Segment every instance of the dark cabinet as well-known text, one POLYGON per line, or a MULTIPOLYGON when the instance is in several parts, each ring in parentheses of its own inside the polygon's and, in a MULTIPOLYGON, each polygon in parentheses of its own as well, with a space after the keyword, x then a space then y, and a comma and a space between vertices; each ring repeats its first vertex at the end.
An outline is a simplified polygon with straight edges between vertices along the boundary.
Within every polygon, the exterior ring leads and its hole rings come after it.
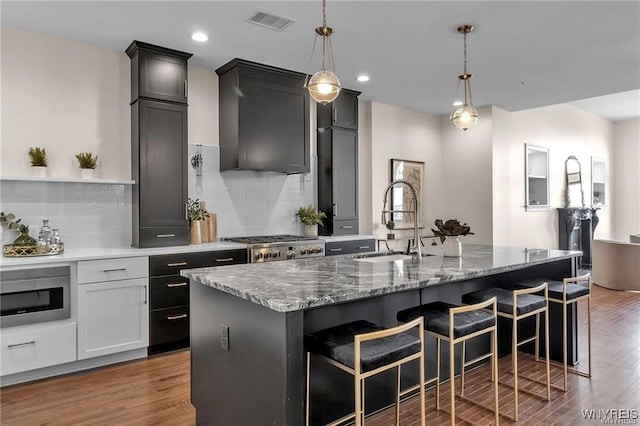
POLYGON ((365 239, 363 240, 357 240, 334 242, 327 242, 325 245, 325 252, 326 256, 338 255, 345 254, 362 253, 376 251, 375 243, 375 239, 365 239))
POLYGON ((247 263, 247 251, 243 249, 221 251, 186 253, 150 256, 149 261, 149 350, 149 354, 155 354, 172 350, 188 347, 190 340, 189 316, 190 312, 190 299, 189 280, 180 275, 180 270, 204 267, 210 267, 243 263, 247 263))
POLYGON ((135 181, 133 188, 132 245, 138 247, 150 247, 188 245, 188 222, 184 213, 188 194, 187 169, 187 135, 188 121, 186 100, 187 62, 190 54, 134 41, 126 51, 131 59, 132 90, 131 117, 132 141, 132 174, 135 181))
POLYGON ((559 250, 581 250, 583 254, 578 263, 578 267, 585 267, 590 268, 592 264, 592 255, 593 235, 599 221, 597 214, 597 209, 589 208, 558 208, 559 218, 559 250))
POLYGON ((308 92, 304 87, 304 74, 263 65, 239 59, 234 60, 215 71, 219 76, 219 124, 220 146, 220 171, 231 170, 248 170, 273 171, 291 174, 310 172, 309 111, 310 105, 308 92))
MULTIPOLYGON (((359 93, 343 89, 335 102, 336 106, 318 106, 317 152, 318 156, 318 208, 326 213, 328 217, 324 222, 324 226, 319 228, 319 234, 324 235, 334 235, 357 234, 359 226, 358 217, 358 165, 357 100, 359 93), (345 121, 335 121, 337 108, 339 112, 342 104, 350 107, 344 111, 352 111, 348 114, 344 112, 345 121), (336 123, 347 124, 347 127, 338 127, 336 123), (321 124, 332 124, 332 127, 325 127, 321 124)), ((342 116, 338 113, 337 117, 342 116)))

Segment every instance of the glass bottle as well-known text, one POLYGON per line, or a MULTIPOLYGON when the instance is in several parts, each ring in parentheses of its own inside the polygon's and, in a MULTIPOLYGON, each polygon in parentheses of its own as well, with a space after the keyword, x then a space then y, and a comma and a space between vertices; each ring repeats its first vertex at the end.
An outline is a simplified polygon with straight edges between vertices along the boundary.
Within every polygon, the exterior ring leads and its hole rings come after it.
POLYGON ((59 233, 59 229, 53 229, 52 232, 52 237, 51 244, 58 245, 62 243, 61 237, 60 237, 59 233))
POLYGON ((52 230, 49 226, 49 220, 43 220, 43 225, 41 229, 42 237, 46 244, 51 244, 52 234, 52 230))

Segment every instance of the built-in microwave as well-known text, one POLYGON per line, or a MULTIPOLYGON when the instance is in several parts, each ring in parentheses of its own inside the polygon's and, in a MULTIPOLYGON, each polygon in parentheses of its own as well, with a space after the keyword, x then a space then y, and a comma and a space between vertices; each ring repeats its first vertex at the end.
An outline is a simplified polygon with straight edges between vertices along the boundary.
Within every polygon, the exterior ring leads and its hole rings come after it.
POLYGON ((65 266, 50 267, 0 272, 0 328, 12 327, 22 325, 66 319, 70 318, 70 266, 65 266))

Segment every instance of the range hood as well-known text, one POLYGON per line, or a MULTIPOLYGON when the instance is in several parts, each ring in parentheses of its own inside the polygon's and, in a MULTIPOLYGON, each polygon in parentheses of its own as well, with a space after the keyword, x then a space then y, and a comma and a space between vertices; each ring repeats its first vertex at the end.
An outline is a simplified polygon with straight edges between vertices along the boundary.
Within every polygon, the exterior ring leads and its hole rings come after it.
POLYGON ((271 171, 289 174, 309 173, 310 169, 310 100, 308 92, 304 87, 305 74, 239 59, 235 59, 215 71, 219 77, 219 117, 220 171, 239 170, 271 171))

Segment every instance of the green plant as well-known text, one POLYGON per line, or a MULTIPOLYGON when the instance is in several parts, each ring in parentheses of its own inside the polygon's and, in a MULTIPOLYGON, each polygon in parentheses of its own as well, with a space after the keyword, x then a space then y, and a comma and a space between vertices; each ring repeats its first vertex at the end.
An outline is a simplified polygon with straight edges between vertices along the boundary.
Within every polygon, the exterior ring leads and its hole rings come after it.
POLYGON ((326 214, 324 212, 317 210, 311 205, 305 207, 300 207, 296 214, 305 225, 314 225, 318 224, 323 227, 322 219, 326 218, 326 214))
POLYGON ((388 220, 390 221, 387 221, 386 225, 385 225, 388 230, 392 232, 395 227, 395 222, 392 220, 388 220))
POLYGON ((92 153, 88 152, 81 152, 75 155, 76 159, 77 158, 79 165, 81 169, 96 169, 98 156, 94 157, 92 153))
POLYGON ((36 147, 30 147, 28 154, 30 158, 31 166, 40 166, 47 167, 46 151, 44 148, 36 147))
POLYGON ((11 230, 17 230, 21 232, 20 227, 25 226, 20 223, 22 219, 18 219, 14 221, 15 215, 11 213, 5 214, 4 212, 0 212, 0 222, 1 226, 11 230))
POLYGON ((199 199, 192 200, 191 198, 188 198, 187 205, 187 214, 190 221, 200 220, 204 220, 204 212, 201 206, 201 203, 199 199))
POLYGON ((474 233, 470 231, 470 227, 466 223, 462 224, 456 219, 450 219, 444 222, 440 219, 436 219, 434 223, 437 229, 430 228, 435 235, 440 237, 441 242, 444 242, 447 236, 464 236, 469 234, 474 235, 474 233))

